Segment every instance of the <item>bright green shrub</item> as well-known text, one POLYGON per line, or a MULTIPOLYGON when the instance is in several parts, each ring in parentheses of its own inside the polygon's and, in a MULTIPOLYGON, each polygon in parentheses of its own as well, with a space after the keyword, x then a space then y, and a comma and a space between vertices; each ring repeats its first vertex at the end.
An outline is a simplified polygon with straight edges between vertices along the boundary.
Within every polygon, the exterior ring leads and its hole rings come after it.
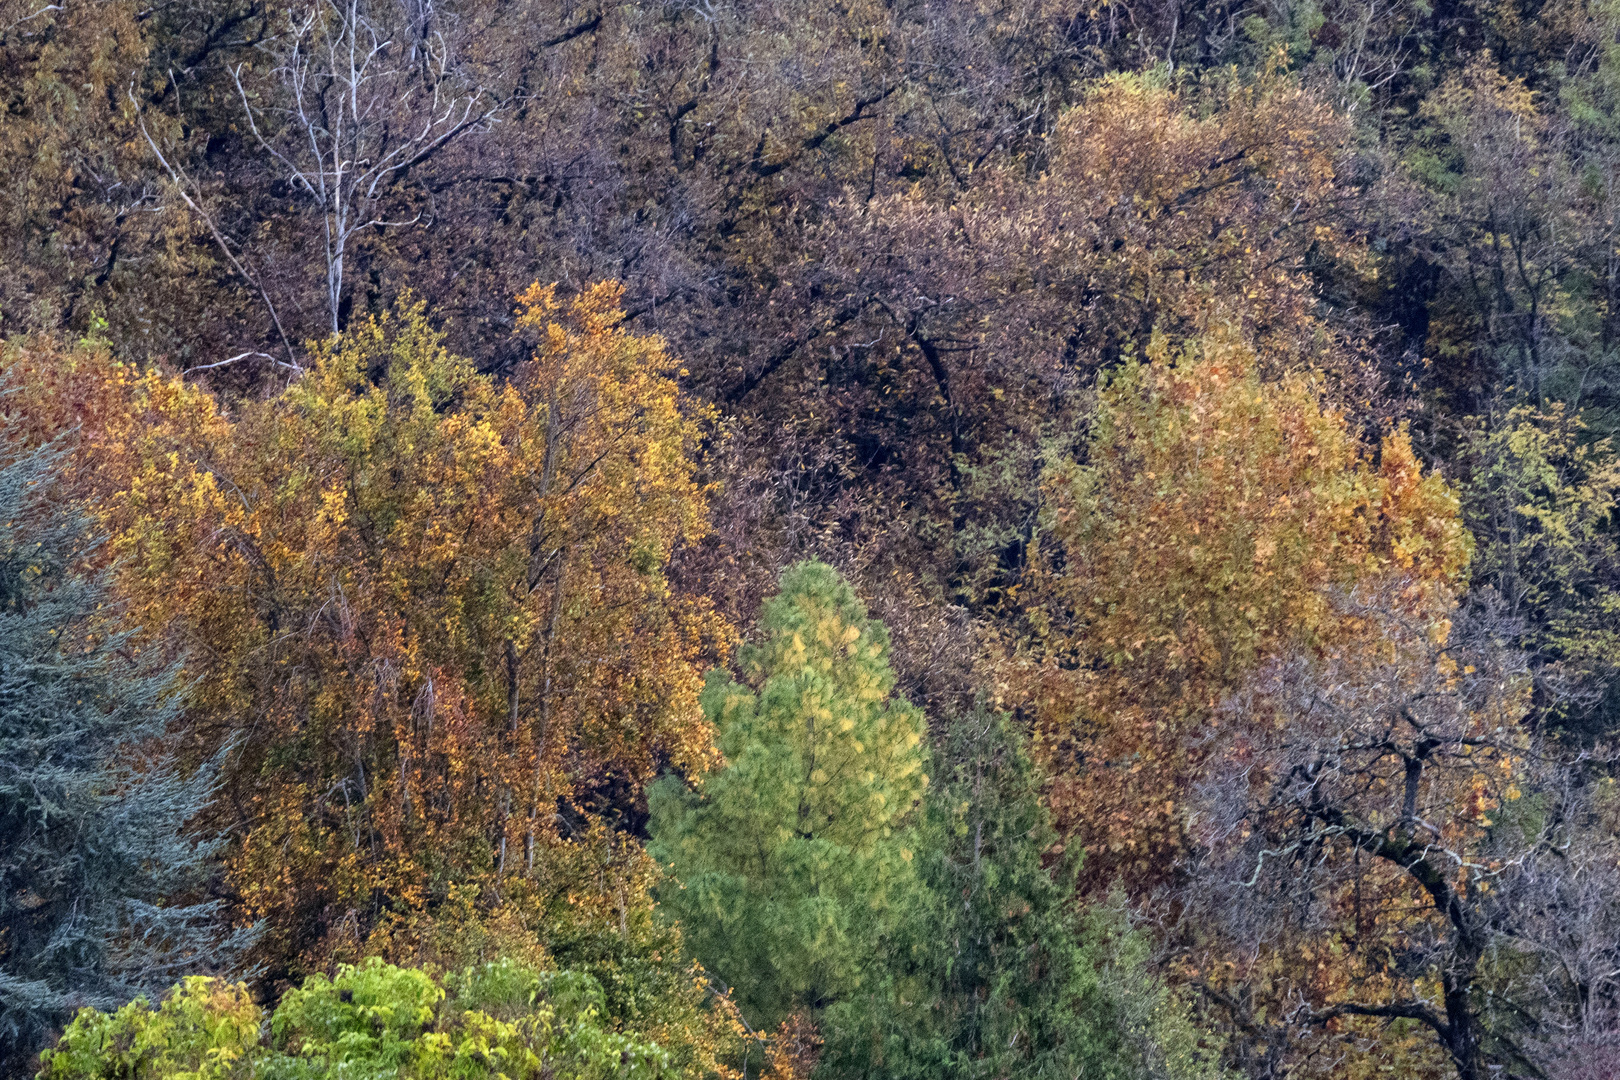
POLYGON ((267 1025, 244 987, 206 978, 186 979, 157 1009, 141 998, 112 1015, 84 1009, 67 1030, 56 1050, 46 1052, 41 1080, 497 1080, 649 1080, 674 1075, 667 1053, 658 1046, 603 1026, 604 991, 593 977, 577 972, 536 972, 509 961, 491 962, 439 982, 424 971, 398 968, 374 958, 359 966, 343 966, 334 980, 318 975, 284 996, 267 1025))
POLYGON ((253 1076, 255 1057, 261 1052, 261 1011, 243 986, 196 975, 183 980, 155 1010, 145 998, 138 998, 110 1014, 87 1008, 80 1011, 64 1033, 56 1049, 44 1051, 41 1080, 112 1080, 116 1078, 163 1078, 167 1080, 217 1080, 253 1076))

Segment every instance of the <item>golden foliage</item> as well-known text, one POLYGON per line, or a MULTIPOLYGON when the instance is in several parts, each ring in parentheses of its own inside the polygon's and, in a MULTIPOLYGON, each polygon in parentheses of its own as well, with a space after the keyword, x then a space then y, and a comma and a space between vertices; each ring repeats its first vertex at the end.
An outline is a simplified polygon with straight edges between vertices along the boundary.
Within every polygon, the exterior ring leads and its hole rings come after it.
POLYGON ((76 483, 113 538, 108 550, 133 617, 186 659, 191 688, 186 734, 196 755, 230 747, 226 810, 238 839, 228 869, 244 915, 269 921, 271 955, 290 970, 322 966, 335 950, 359 948, 386 914, 430 913, 458 887, 472 887, 485 911, 518 879, 536 875, 565 837, 564 820, 613 795, 632 798, 662 761, 695 771, 713 760, 709 729, 696 705, 703 660, 730 641, 728 628, 700 601, 673 593, 662 570, 676 544, 702 534, 706 509, 690 457, 697 421, 683 414, 663 343, 619 330, 618 286, 602 283, 565 306, 540 286, 522 296, 519 330, 538 339, 531 359, 503 384, 449 353, 417 304, 315 347, 311 369, 279 394, 227 410, 196 385, 118 364, 103 353, 12 348, 5 367, 39 436, 77 425, 76 483))
POLYGON ((1394 574, 1410 581, 1410 600, 1458 582, 1471 550, 1455 497, 1437 474, 1422 472, 1404 431, 1390 432, 1375 455, 1357 438, 1343 414, 1323 404, 1319 385, 1305 373, 1262 382, 1254 351, 1236 334, 1219 327, 1183 349, 1156 335, 1144 361, 1131 361, 1105 382, 1087 459, 1058 465, 1046 476, 1048 560, 1036 573, 1028 610, 1036 641, 1021 672, 1037 709, 1037 750, 1051 776, 1050 802, 1063 828, 1088 849, 1087 876, 1100 885, 1118 872, 1137 882, 1167 874, 1185 845, 1183 794, 1192 780, 1222 702, 1259 663, 1298 646, 1325 651, 1357 630, 1333 605, 1335 592, 1394 574))
POLYGON ((808 1080, 819 1060, 822 1040, 813 1023, 802 1014, 796 1013, 783 1021, 768 1041, 768 1060, 762 1076, 765 1080, 808 1080))

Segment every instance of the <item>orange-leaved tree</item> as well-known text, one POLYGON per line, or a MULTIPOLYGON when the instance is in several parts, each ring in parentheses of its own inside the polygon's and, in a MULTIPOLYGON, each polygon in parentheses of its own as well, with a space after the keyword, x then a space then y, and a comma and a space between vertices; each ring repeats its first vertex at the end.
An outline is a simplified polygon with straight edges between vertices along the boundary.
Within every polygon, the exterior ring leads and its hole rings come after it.
POLYGON ((417 948, 441 905, 457 919, 574 897, 627 931, 626 906, 644 895, 631 870, 554 873, 583 860, 558 849, 594 818, 635 805, 642 784, 665 762, 697 770, 713 759, 709 729, 696 703, 703 670, 730 633, 701 601, 672 591, 663 571, 674 547, 705 529, 706 501, 692 462, 697 418, 683 410, 663 343, 622 331, 618 286, 601 283, 565 306, 541 286, 522 295, 518 331, 534 338, 533 357, 501 381, 448 351, 418 304, 314 346, 310 368, 277 395, 228 410, 197 385, 120 365, 102 352, 12 347, 5 374, 39 435, 74 429, 76 484, 110 535, 119 585, 149 644, 183 652, 191 684, 184 736, 199 755, 232 746, 222 812, 235 837, 228 873, 244 916, 267 920, 271 972, 289 976, 374 947, 417 948))
POLYGON ((1084 461, 1065 461, 1047 470, 1044 556, 1032 575, 1026 609, 1032 634, 1009 678, 1036 712, 1038 752, 1050 776, 1049 801, 1065 832, 1087 849, 1086 878, 1103 886, 1116 874, 1138 883, 1165 880, 1186 847, 1184 792, 1196 778, 1223 700, 1263 661, 1300 647, 1324 650, 1358 629, 1332 600, 1343 589, 1396 574, 1408 580, 1413 597, 1455 584, 1471 553, 1455 496, 1437 474, 1423 472, 1403 431, 1391 431, 1376 450, 1364 443, 1307 372, 1262 380, 1255 353, 1239 333, 1218 326, 1183 347, 1156 334, 1142 359, 1130 360, 1105 380, 1084 461))

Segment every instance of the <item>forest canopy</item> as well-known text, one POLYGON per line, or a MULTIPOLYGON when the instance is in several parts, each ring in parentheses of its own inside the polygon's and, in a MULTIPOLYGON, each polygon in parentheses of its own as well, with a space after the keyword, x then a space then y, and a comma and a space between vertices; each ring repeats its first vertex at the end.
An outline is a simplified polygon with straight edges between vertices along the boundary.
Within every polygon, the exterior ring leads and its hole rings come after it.
POLYGON ((1620 790, 1620 8, 1608 0, 1302 0, 769 2, 537 0, 0 0, 0 1072, 51 1077, 1035 1078, 1601 1080, 1620 1062, 1620 790))

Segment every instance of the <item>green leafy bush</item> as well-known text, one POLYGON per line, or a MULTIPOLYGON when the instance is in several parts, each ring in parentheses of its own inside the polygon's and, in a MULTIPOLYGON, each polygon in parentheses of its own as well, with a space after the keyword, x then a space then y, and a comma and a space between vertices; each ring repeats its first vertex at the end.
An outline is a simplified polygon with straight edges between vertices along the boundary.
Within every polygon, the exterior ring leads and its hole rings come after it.
POLYGON ((202 977, 185 979, 157 1008, 141 998, 112 1014, 83 1009, 64 1034, 57 1049, 45 1052, 41 1080, 328 1080, 476 1080, 480 1078, 586 1080, 610 1077, 643 1080, 675 1075, 665 1050, 603 1025, 603 989, 591 976, 576 972, 537 972, 506 960, 481 965, 440 981, 421 970, 399 968, 374 958, 359 966, 343 965, 333 980, 319 974, 284 996, 267 1023, 244 986, 202 977))
POLYGON ((253 1075, 252 1062, 261 1049, 261 1012, 243 985, 195 975, 184 979, 156 1009, 144 998, 138 998, 110 1014, 86 1007, 69 1025, 56 1049, 44 1051, 40 1077, 52 1080, 88 1080, 92 1078, 154 1077, 169 1080, 219 1080, 253 1075))

